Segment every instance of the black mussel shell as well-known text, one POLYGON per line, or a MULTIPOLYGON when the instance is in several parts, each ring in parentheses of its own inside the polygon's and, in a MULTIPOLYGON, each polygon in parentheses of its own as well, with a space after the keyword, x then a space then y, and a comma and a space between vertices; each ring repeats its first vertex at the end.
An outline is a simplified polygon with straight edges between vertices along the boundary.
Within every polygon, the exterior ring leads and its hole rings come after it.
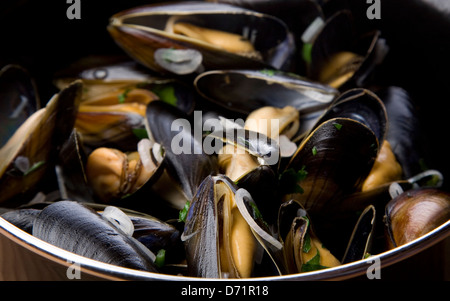
POLYGON ((362 183, 370 171, 376 158, 378 150, 378 141, 373 131, 361 123, 352 119, 344 118, 335 118, 326 121, 319 125, 308 137, 304 139, 289 163, 286 170, 292 169, 297 172, 301 170, 307 171, 306 177, 298 182, 294 182, 294 186, 286 194, 298 192, 295 187, 300 186, 301 190, 299 197, 301 203, 312 216, 319 215, 327 215, 338 209, 335 202, 345 195, 354 192, 362 183))
POLYGON ((280 108, 287 106, 292 106, 302 112, 302 114, 326 108, 338 94, 338 91, 328 86, 317 83, 296 75, 270 69, 261 69, 259 70, 215 70, 202 73, 196 78, 194 83, 199 93, 208 100, 220 106, 239 113, 248 114, 255 110, 265 106, 272 106, 280 108))
POLYGON ((15 197, 20 202, 28 197, 23 196, 29 193, 35 194, 37 185, 42 183, 43 178, 48 175, 50 170, 53 172, 53 168, 57 157, 59 149, 69 136, 73 128, 80 101, 81 101, 82 83, 76 80, 51 98, 44 108, 40 109, 31 115, 15 132, 8 141, 0 150, 0 157, 3 159, 0 162, 0 186, 3 193, 0 197, 0 202, 6 201, 13 202, 15 197))
POLYGON ((185 195, 188 200, 192 199, 198 187, 206 176, 216 173, 217 170, 216 157, 205 154, 203 147, 202 138, 194 136, 192 124, 188 115, 171 105, 161 101, 148 103, 146 114, 146 127, 151 139, 163 146, 165 153, 165 162, 169 173, 182 188, 185 195))
POLYGON ((376 219, 376 212, 375 207, 370 205, 362 212, 355 226, 353 231, 342 261, 343 264, 363 259, 367 256, 370 255, 376 219))
POLYGON ((0 98, 1 100, 0 117, 2 121, 2 125, 0 128, 0 147, 4 145, 25 120, 40 108, 40 101, 34 81, 25 69, 17 65, 7 65, 0 70, 0 98))
POLYGON ((120 231, 114 226, 105 220, 96 212, 90 208, 73 201, 58 201, 44 208, 34 220, 32 234, 36 237, 56 246, 79 255, 103 262, 129 268, 154 272, 158 271, 153 264, 153 259, 146 253, 145 248, 140 245, 129 236, 120 231))
POLYGON ((316 126, 327 120, 334 118, 349 118, 364 124, 374 132, 380 144, 381 145, 385 138, 388 127, 388 117, 384 104, 377 95, 369 90, 362 88, 355 88, 346 91, 336 98, 330 106, 316 123, 316 126))
POLYGON ((423 171, 424 163, 426 166, 427 156, 426 139, 424 134, 424 130, 420 124, 418 108, 408 92, 402 88, 393 86, 377 91, 377 94, 383 102, 385 106, 389 120, 389 126, 386 134, 386 138, 389 142, 394 153, 402 168, 405 177, 409 178, 423 171))
POLYGON ((379 31, 372 31, 360 35, 357 31, 352 14, 349 10, 340 10, 327 19, 321 29, 309 43, 312 44, 307 56, 309 61, 307 65, 307 71, 308 77, 314 80, 320 81, 321 76, 320 74, 326 65, 330 63, 331 58, 336 54, 342 52, 350 52, 355 54, 359 57, 353 60, 342 69, 342 72, 353 71, 352 75, 336 86, 340 90, 344 91, 352 87, 361 87, 367 84, 374 69, 383 59, 387 51, 379 31))
POLYGON ((158 49, 185 49, 197 51, 201 54, 201 64, 206 70, 230 68, 263 68, 271 66, 278 68, 284 64, 291 52, 290 39, 286 25, 280 20, 274 17, 249 10, 224 4, 191 1, 189 2, 162 3, 138 7, 123 11, 112 16, 108 30, 117 43, 132 57, 146 66, 159 72, 167 73, 168 71, 155 61, 154 55, 158 49), (203 42, 177 34, 171 34, 165 31, 165 27, 170 17, 179 16, 188 22, 200 26, 242 35, 246 30, 250 34, 249 39, 253 41, 256 50, 261 53, 263 59, 259 60, 223 50, 217 47, 213 47, 203 42))
POLYGON ((6 212, 1 215, 0 216, 1 217, 22 230, 30 234, 32 234, 33 224, 36 217, 40 212, 42 210, 38 209, 33 209, 28 208, 24 209, 21 209, 13 210, 6 212))

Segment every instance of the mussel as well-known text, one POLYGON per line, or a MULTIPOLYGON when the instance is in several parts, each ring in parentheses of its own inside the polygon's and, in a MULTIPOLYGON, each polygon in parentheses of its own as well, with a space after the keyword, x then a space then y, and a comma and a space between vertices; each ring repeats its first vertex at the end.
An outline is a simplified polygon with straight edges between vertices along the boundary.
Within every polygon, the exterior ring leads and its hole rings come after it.
POLYGON ((34 190, 48 170, 52 168, 59 148, 69 136, 73 127, 81 98, 82 85, 81 82, 76 81, 52 97, 45 107, 35 112, 22 124, 8 141, 0 150, 0 156, 2 160, 0 164, 0 187, 3 192, 0 198, 0 202, 12 199, 13 197, 34 190))
POLYGON ((118 13, 112 16, 108 30, 114 39, 129 55, 149 68, 161 73, 189 74, 203 68, 207 70, 226 68, 263 68, 271 66, 278 68, 283 65, 291 53, 290 39, 286 25, 280 20, 274 17, 229 5, 194 1, 187 3, 162 3, 134 8, 118 13), (238 45, 238 49, 225 49, 235 41, 238 45))
POLYGON ((87 181, 100 201, 107 203, 113 202, 131 195, 144 186, 154 182, 161 175, 164 156, 164 151, 161 146, 145 138, 138 143, 135 151, 125 153, 117 149, 105 147, 99 147, 92 151, 88 156, 85 168, 87 181))
POLYGON ((386 135, 386 140, 390 143, 392 150, 400 164, 402 168, 404 177, 409 178, 423 171, 427 164, 427 151, 431 151, 427 147, 427 137, 424 133, 424 129, 420 122, 418 108, 410 93, 401 87, 391 86, 377 91, 376 93, 384 103, 389 121, 389 126, 386 135))
POLYGON ((450 219, 450 195, 445 191, 434 188, 420 188, 416 189, 405 190, 395 197, 386 205, 385 219, 386 227, 388 234, 387 243, 390 249, 410 242, 418 238, 446 222, 450 219))
POLYGON ((269 271, 277 274, 281 273, 274 256, 270 256, 281 249, 281 245, 271 232, 261 220, 261 215, 256 205, 246 191, 237 188, 235 184, 227 177, 223 175, 209 176, 203 181, 190 205, 182 238, 185 244, 189 275, 198 277, 219 278, 244 278, 252 276, 256 263, 261 262, 263 254, 268 254, 274 268, 269 271))
POLYGON ((196 77, 194 84, 200 95, 220 108, 224 108, 235 113, 247 115, 258 109, 269 106, 279 108, 283 108, 287 106, 293 107, 299 111, 300 124, 300 128, 296 136, 300 136, 310 129, 310 127, 338 95, 338 91, 330 87, 296 75, 271 69, 261 69, 257 70, 214 70, 202 73, 196 77))
POLYGON ((32 235, 56 246, 85 257, 120 266, 136 269, 155 272, 157 271, 150 252, 133 238, 111 224, 90 208, 73 201, 58 201, 44 208, 34 220, 32 235))
POLYGON ((363 211, 359 217, 357 222, 354 228, 348 245, 344 254, 343 258, 341 262, 344 264, 359 260, 364 259, 371 255, 372 249, 372 245, 374 240, 376 223, 377 216, 376 215, 376 208, 372 205, 368 205, 363 211))
MULTIPOLYGON (((194 89, 178 79, 173 77, 165 77, 153 74, 145 67, 127 57, 91 56, 81 58, 66 69, 62 70, 56 74, 55 84, 59 89, 63 89, 71 82, 75 80, 82 80, 83 84, 83 100, 89 102, 94 99, 99 100, 105 100, 109 99, 108 104, 140 103, 143 104, 152 99, 158 99, 171 104, 179 108, 186 113, 191 113, 195 105, 194 96, 194 89)), ((101 105, 107 105, 103 101, 101 105)))
POLYGON ((173 200, 173 206, 179 209, 183 209, 185 202, 192 199, 198 187, 205 177, 211 174, 215 174, 217 170, 216 157, 207 155, 204 151, 202 137, 194 136, 194 130, 191 126, 190 119, 188 115, 175 107, 163 102, 152 102, 147 105, 146 114, 146 129, 151 140, 161 145, 165 152, 166 164, 166 169, 170 184, 165 183, 172 186, 172 191, 168 191, 166 187, 161 187, 160 193, 165 193, 180 190, 179 200, 173 200))
POLYGON ((40 108, 40 100, 34 80, 23 67, 16 65, 6 65, 0 71, 0 80, 1 118, 3 122, 0 132, 0 146, 3 146, 13 134, 22 124, 25 120, 40 108))
MULTIPOLYGON (((184 253, 180 238, 181 233, 176 224, 163 221, 150 215, 128 209, 94 203, 82 203, 66 200, 58 200, 54 202, 35 203, 26 205, 19 209, 11 209, 0 215, 0 217, 26 232, 64 249, 89 258, 121 266, 147 271, 160 272, 179 264, 184 258, 184 253), (156 257, 158 253, 165 253, 158 262, 156 257)), ((179 266, 174 270, 180 270, 179 266)))
POLYGON ((340 10, 325 20, 319 17, 314 21, 310 25, 312 33, 304 42, 303 49, 303 56, 307 64, 307 73, 309 78, 327 84, 344 91, 351 87, 363 87, 369 80, 371 74, 376 66, 382 62, 387 51, 384 40, 380 38, 380 31, 373 31, 362 34, 357 33, 351 12, 347 10, 340 10))
POLYGON ((335 209, 336 203, 343 196, 356 190, 369 173, 377 156, 378 142, 374 133, 368 128, 359 122, 351 119, 343 118, 334 118, 320 124, 302 143, 286 169, 293 169, 296 173, 302 170, 307 172, 306 177, 298 182, 294 180, 284 193, 297 193, 296 187, 300 185, 302 192, 298 199, 312 215, 321 214, 328 215, 335 209))
MULTIPOLYGON (((225 129, 222 140, 226 142, 223 148, 219 150, 218 159, 219 171, 237 183, 239 187, 247 190, 258 204, 267 221, 271 223, 275 222, 277 208, 279 204, 276 198, 276 188, 278 181, 278 172, 282 157, 290 157, 296 149, 296 144, 290 141, 298 132, 299 122, 298 111, 293 107, 289 106, 282 108, 271 107, 267 106, 254 111, 250 113, 242 126, 236 123, 231 125, 235 130, 226 127, 231 121, 224 122, 225 129), (228 138, 229 133, 237 134, 228 138)), ((220 139, 220 134, 211 133, 220 139)))
POLYGON ((280 205, 278 217, 278 229, 280 240, 283 244, 284 263, 286 267, 287 273, 296 273, 305 272, 337 266, 341 264, 337 258, 323 245, 315 233, 311 224, 311 220, 303 206, 296 201, 292 199, 280 205))
POLYGON ((115 89, 90 98, 86 99, 81 103, 74 126, 82 137, 85 144, 92 147, 107 146, 121 146, 138 141, 135 133, 140 130, 144 130, 146 105, 152 101, 158 100, 158 97, 150 91, 133 86, 129 86, 125 88, 115 89))

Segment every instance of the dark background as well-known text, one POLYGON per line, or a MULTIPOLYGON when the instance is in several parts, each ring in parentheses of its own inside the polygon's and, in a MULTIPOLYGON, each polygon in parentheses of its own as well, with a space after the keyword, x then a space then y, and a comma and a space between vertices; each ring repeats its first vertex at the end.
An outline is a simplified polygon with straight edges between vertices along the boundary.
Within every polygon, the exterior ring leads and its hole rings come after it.
MULTIPOLYGON (((408 91, 420 110, 420 116, 426 135, 427 166, 444 172, 444 188, 448 190, 450 179, 450 152, 447 146, 450 135, 450 114, 448 110, 450 98, 449 87, 450 59, 450 0, 381 0, 381 20, 367 20, 366 11, 370 5, 364 0, 336 0, 334 6, 351 9, 358 25, 361 30, 379 29, 390 47, 390 51, 383 64, 377 72, 378 80, 382 85, 393 85, 402 87, 408 91), (440 3, 441 8, 436 8, 431 2, 440 3)), ((106 29, 110 16, 124 9, 157 1, 129 0, 110 1, 102 0, 81 0, 81 20, 69 20, 66 16, 66 11, 70 5, 64 0, 37 1, 25 0, 14 1, 2 0, 0 4, 0 67, 9 63, 17 63, 28 69, 37 82, 41 100, 48 100, 56 91, 51 82, 54 72, 64 68, 70 63, 87 55, 116 54, 124 54, 109 35, 106 29)))

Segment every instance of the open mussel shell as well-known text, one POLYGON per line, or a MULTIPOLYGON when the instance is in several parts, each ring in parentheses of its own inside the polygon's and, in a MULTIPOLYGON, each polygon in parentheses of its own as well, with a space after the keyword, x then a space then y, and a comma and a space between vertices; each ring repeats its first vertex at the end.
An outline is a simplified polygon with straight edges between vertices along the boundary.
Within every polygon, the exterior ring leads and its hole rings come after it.
POLYGON ((376 92, 384 104, 389 120, 389 126, 386 133, 386 139, 391 145, 392 150, 402 167, 403 173, 406 178, 412 177, 422 171, 427 161, 427 150, 426 136, 420 122, 418 108, 409 93, 401 87, 391 86, 376 92))
MULTIPOLYGON (((146 114, 146 128, 151 140, 161 145, 165 152, 165 159, 166 169, 169 175, 173 180, 176 186, 180 187, 186 200, 192 199, 198 187, 206 176, 216 173, 217 168, 214 156, 210 156, 205 153, 203 148, 202 137, 195 137, 188 115, 171 105, 161 101, 148 103, 146 114)), ((182 209, 185 203, 183 203, 180 209, 182 209)))
POLYGON ((387 181, 379 185, 377 185, 367 190, 359 190, 345 196, 340 202, 338 215, 344 218, 348 213, 352 212, 361 211, 368 206, 373 205, 379 211, 383 211, 387 203, 394 197, 404 191, 420 188, 431 188, 440 189, 443 183, 443 176, 439 171, 430 169, 417 174, 409 178, 387 181))
POLYGON ((340 10, 323 22, 323 26, 318 28, 319 32, 312 36, 311 40, 306 42, 303 50, 303 54, 308 63, 307 70, 308 77, 319 82, 326 83, 338 89, 345 90, 352 86, 361 87, 369 80, 369 77, 375 66, 381 62, 387 51, 378 31, 369 32, 362 35, 357 34, 356 28, 350 11, 344 10, 340 10))
POLYGON ((363 259, 370 255, 375 228, 376 220, 376 210, 374 206, 368 205, 361 214, 355 226, 353 231, 348 245, 343 257, 342 262, 344 264, 355 261, 363 259))
POLYGON ((229 111, 247 116, 251 113, 263 107, 285 108, 287 106, 291 106, 299 111, 299 122, 300 126, 297 132, 290 140, 297 141, 308 132, 318 119, 335 99, 339 93, 336 89, 330 87, 294 74, 278 71, 271 69, 262 69, 258 70, 214 70, 202 73, 194 81, 194 85, 201 96, 219 108, 225 109, 229 111))
MULTIPOLYGON (((182 235, 182 239, 185 243, 186 249, 186 257, 188 265, 188 274, 192 276, 214 278, 222 278, 222 273, 220 264, 219 236, 223 231, 220 230, 218 221, 219 215, 222 210, 218 208, 218 200, 215 196, 215 183, 221 178, 215 178, 208 176, 201 184, 194 198, 192 199, 186 219, 184 231, 182 235)), ((234 188, 234 185, 228 185, 230 181, 225 182, 221 181, 230 189, 234 188)), ((224 191, 229 195, 234 192, 233 191, 224 191)), ((229 197, 223 199, 229 200, 229 197)))
MULTIPOLYGON (((182 238, 185 244, 189 276, 213 278, 243 278, 253 276, 255 263, 262 260, 264 249, 269 249, 268 254, 281 250, 281 244, 274 237, 263 223, 256 206, 247 192, 237 187, 229 178, 223 175, 205 177, 190 205, 182 238)), ((276 274, 280 274, 275 266, 276 274)))
POLYGON ((215 130, 208 134, 206 138, 218 140, 236 147, 236 153, 244 153, 246 152, 255 157, 258 161, 260 165, 272 166, 276 172, 278 170, 278 166, 280 162, 280 150, 277 141, 261 133, 246 129, 229 127, 225 126, 215 130))
MULTIPOLYGON (((172 72, 156 61, 155 54, 162 49, 186 50, 194 53, 193 57, 182 58, 183 62, 190 62, 200 55, 200 59, 190 72, 196 71, 196 67, 205 68, 205 70, 231 68, 264 68, 270 66, 278 68, 283 64, 290 52, 289 45, 288 29, 284 23, 275 17, 228 5, 193 1, 195 2, 163 3, 143 6, 123 11, 112 16, 108 30, 114 39, 129 55, 149 68, 162 73, 168 73, 172 72), (203 41, 180 34, 166 31, 166 26, 172 20, 181 21, 205 28, 221 31, 242 36, 253 44, 256 52, 260 53, 262 60, 227 51, 222 48, 203 41)), ((162 54, 167 57, 173 54, 168 52, 162 54)), ((174 71, 179 74, 185 71, 174 71)))
POLYGON ((80 138, 80 136, 76 129, 73 129, 72 132, 68 138, 63 144, 59 152, 57 164, 55 168, 56 176, 58 180, 58 187, 60 194, 63 199, 70 199, 74 201, 85 202, 93 202, 94 198, 94 193, 91 186, 89 184, 86 175, 86 165, 88 153, 86 151, 80 138))
POLYGON ((308 25, 318 16, 323 15, 320 4, 313 0, 274 0, 270 1, 264 0, 207 0, 210 2, 224 3, 249 9, 263 13, 273 15, 278 17, 284 21, 295 34, 299 34, 303 32, 308 25))
POLYGON ((253 199, 258 205, 258 207, 268 223, 273 224, 276 218, 276 212, 279 205, 275 187, 277 187, 278 175, 269 165, 261 165, 247 173, 235 181, 236 185, 240 188, 242 188, 249 192, 253 199))
POLYGON ((336 209, 336 201, 343 196, 356 190, 367 176, 371 169, 376 158, 378 150, 378 140, 373 131, 363 124, 355 120, 347 118, 333 118, 322 123, 309 135, 303 141, 289 163, 286 170, 292 169, 297 172, 303 170, 307 172, 306 177, 300 181, 294 181, 292 186, 286 192, 287 194, 295 192, 298 184, 301 188, 302 192, 299 197, 299 201, 312 216, 329 214, 336 209))
POLYGON ((314 232, 313 225, 311 219, 302 205, 298 203, 295 199, 291 199, 280 206, 278 214, 278 232, 279 238, 283 245, 284 265, 288 273, 297 273, 313 271, 340 265, 338 259, 327 249, 314 232))
MULTIPOLYGON (((188 114, 192 112, 195 105, 195 90, 185 83, 175 78, 163 77, 159 75, 151 74, 147 69, 137 62, 127 57, 118 56, 87 56, 75 62, 66 69, 60 71, 55 77, 55 84, 58 88, 62 89, 74 80, 80 79, 83 83, 83 101, 88 101, 94 99, 98 100, 116 91, 120 91, 120 94, 115 96, 108 104, 116 104, 127 102, 127 96, 131 96, 129 92, 137 89, 148 90, 148 94, 153 93, 155 98, 169 103, 177 107, 188 114)), ((138 100, 135 95, 134 100, 138 100)))
POLYGON ((239 188, 235 193, 235 200, 237 208, 249 226, 260 247, 260 252, 264 253, 255 259, 257 264, 254 268, 255 276, 262 275, 282 275, 286 273, 282 257, 282 251, 283 247, 281 242, 277 238, 276 231, 268 223, 266 212, 260 211, 260 203, 255 200, 249 191, 244 188, 239 188))
POLYGON ((47 104, 45 108, 40 109, 30 116, 17 130, 4 146, 0 149, 0 156, 2 160, 0 168, 0 185, 1 189, 4 193, 0 196, 0 203, 20 194, 25 193, 35 188, 35 186, 43 177, 49 169, 53 168, 54 161, 57 156, 57 150, 69 136, 72 130, 81 97, 82 86, 81 82, 76 81, 53 97, 47 104))
MULTIPOLYGON (((246 189, 258 203, 261 210, 268 221, 273 222, 272 218, 277 209, 278 203, 275 194, 275 187, 277 186, 279 165, 281 157, 281 152, 277 141, 265 135, 278 134, 278 128, 272 130, 277 133, 270 133, 272 131, 268 122, 257 125, 257 118, 254 119, 255 123, 249 128, 247 123, 243 128, 237 122, 233 123, 225 118, 209 119, 212 131, 204 138, 205 146, 209 142, 214 142, 218 160, 217 159, 219 173, 226 175, 240 187, 246 189)), ((288 124, 291 122, 287 121, 284 123, 288 124)))
POLYGON ((360 122, 372 130, 376 136, 380 145, 380 146, 385 139, 388 128, 388 116, 384 104, 378 96, 369 90, 362 88, 355 88, 346 91, 337 97, 327 109, 324 113, 316 122, 316 126, 327 120, 334 118, 348 118, 360 122))
POLYGON ((74 80, 80 79, 83 81, 85 88, 83 92, 86 98, 95 95, 108 91, 114 88, 119 88, 154 78, 148 71, 148 70, 135 61, 126 56, 101 56, 93 55, 84 57, 74 62, 65 68, 56 72, 54 76, 54 85, 61 89, 74 80))
POLYGON ((158 96, 152 92, 146 89, 139 88, 135 85, 131 85, 123 88, 110 90, 99 95, 83 99, 78 111, 74 126, 82 137, 84 144, 92 148, 103 146, 114 147, 128 150, 128 145, 135 145, 141 138, 146 136, 145 129, 145 114, 146 106, 149 102, 158 100, 158 96))
POLYGON ((311 81, 302 77, 271 69, 261 69, 259 70, 214 70, 202 73, 195 79, 194 84, 200 95, 212 102, 220 106, 239 113, 246 114, 265 106, 272 106, 280 108, 287 106, 292 106, 302 112, 301 115, 320 110, 326 108, 338 94, 338 91, 326 85, 311 81))
POLYGON ((0 128, 0 146, 3 146, 14 133, 25 121, 29 117, 40 108, 40 101, 36 86, 34 81, 25 69, 17 65, 5 65, 0 71, 0 97, 1 101, 0 106, 0 117, 2 121, 2 125, 0 128))
POLYGON ((450 195, 448 192, 434 188, 419 188, 415 189, 406 190, 395 197, 386 205, 385 217, 385 221, 388 234, 388 238, 387 243, 390 248, 394 248, 411 242, 425 235, 435 229, 446 223, 450 220, 450 195))

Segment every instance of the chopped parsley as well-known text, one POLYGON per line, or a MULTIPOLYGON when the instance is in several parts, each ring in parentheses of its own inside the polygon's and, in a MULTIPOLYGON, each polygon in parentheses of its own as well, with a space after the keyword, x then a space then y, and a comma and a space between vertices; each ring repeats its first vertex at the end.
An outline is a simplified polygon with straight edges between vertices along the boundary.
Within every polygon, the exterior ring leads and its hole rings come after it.
POLYGON ((122 93, 119 96, 118 94, 118 99, 119 103, 123 104, 124 102, 125 104, 126 98, 128 94, 128 93, 133 89, 129 88, 127 89, 122 93))
POLYGON ((334 126, 337 130, 341 130, 342 128, 342 124, 337 123, 333 123, 334 126))
POLYGON ((164 266, 165 262, 165 257, 166 251, 164 249, 160 249, 156 255, 155 261, 155 265, 160 268, 160 267, 164 266))
POLYGON ((311 245, 311 238, 309 234, 310 233, 306 233, 304 238, 303 247, 302 251, 305 253, 309 253, 309 250, 310 252, 312 246, 311 245))
POLYGON ((318 270, 327 268, 329 267, 323 266, 320 263, 320 254, 318 250, 315 256, 310 260, 306 263, 302 265, 301 271, 304 272, 306 272, 318 270))
POLYGON ((274 76, 275 74, 275 70, 269 69, 264 69, 260 71, 260 73, 270 76, 274 76))
POLYGON ((188 201, 186 201, 186 202, 183 209, 181 211, 180 209, 179 216, 179 220, 183 222, 187 221, 186 220, 187 214, 190 206, 190 202, 188 201))
POLYGON ((133 128, 132 131, 135 136, 139 139, 149 138, 148 135, 147 130, 144 128, 133 128))
POLYGON ((257 206, 254 202, 250 202, 250 205, 252 209, 252 215, 253 219, 263 224, 268 228, 269 228, 269 226, 265 220, 264 220, 262 215, 257 206))
POLYGON ((175 89, 172 85, 166 84, 168 85, 158 85, 154 86, 151 90, 163 101, 174 106, 176 106, 178 101, 176 96, 175 89))
POLYGON ((280 176, 280 183, 282 190, 288 193, 302 193, 304 192, 303 188, 298 183, 305 179, 308 173, 305 169, 304 165, 300 170, 296 171, 292 168, 290 168, 284 171, 280 176))
POLYGON ((310 63, 311 63, 312 59, 311 55, 313 44, 311 43, 304 43, 303 45, 302 52, 302 56, 305 62, 310 63))
POLYGON ((45 161, 41 161, 34 163, 31 167, 22 174, 25 176, 26 176, 31 173, 38 169, 45 164, 45 161))

